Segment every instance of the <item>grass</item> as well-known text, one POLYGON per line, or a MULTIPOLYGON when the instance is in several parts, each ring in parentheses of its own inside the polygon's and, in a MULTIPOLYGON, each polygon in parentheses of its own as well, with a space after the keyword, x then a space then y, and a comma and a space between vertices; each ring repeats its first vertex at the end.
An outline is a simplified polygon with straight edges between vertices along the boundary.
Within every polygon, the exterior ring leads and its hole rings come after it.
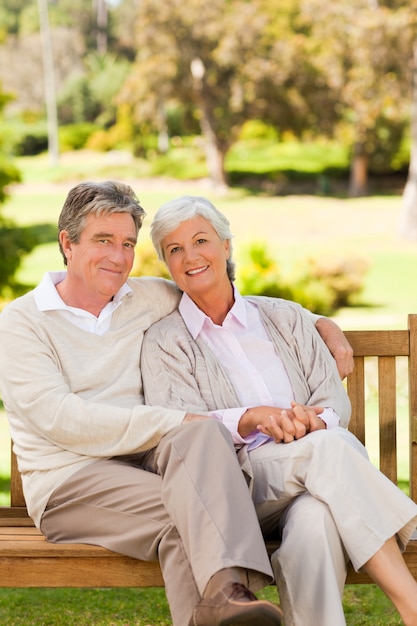
MULTIPOLYGON (((139 626, 170 626, 171 622, 168 607, 163 589, 140 589, 136 590, 122 589, 113 590, 105 589, 82 589, 78 590, 66 589, 55 590, 47 589, 14 589, 8 590, 0 589, 0 617, 2 626, 72 626, 76 624, 80 626, 139 626)), ((344 597, 344 604, 347 626, 400 626, 402 622, 383 593, 369 585, 346 586, 344 597)), ((275 588, 270 587, 258 594, 258 598, 264 598, 274 602, 279 602, 275 588)))
MULTIPOLYGON (((400 195, 381 195, 358 199, 296 195, 277 197, 249 194, 245 189, 234 189, 224 196, 216 195, 206 181, 181 182, 166 178, 147 179, 143 164, 124 162, 121 155, 99 155, 88 153, 81 155, 64 155, 58 168, 50 168, 46 156, 18 160, 24 175, 24 184, 14 188, 11 200, 4 208, 4 213, 22 225, 45 224, 56 226, 57 218, 66 194, 75 182, 85 179, 123 179, 132 184, 148 214, 138 245, 143 245, 148 239, 150 221, 157 207, 170 198, 187 193, 207 196, 229 217, 235 237, 234 245, 238 266, 241 248, 250 241, 262 241, 273 250, 284 271, 290 273, 297 263, 308 263, 310 258, 317 255, 359 256, 367 261, 369 268, 361 300, 355 308, 339 311, 335 318, 343 328, 405 328, 407 313, 417 309, 417 245, 398 239, 397 227, 401 205, 400 195)), ((163 589, 78 590, 68 589, 0 589, 0 624, 5 626, 42 625, 71 626, 76 623, 88 626, 96 625, 167 626, 171 623, 163 589)), ((390 602, 373 584, 345 587, 344 606, 348 626, 396 626, 402 623, 390 602)), ((55 242, 40 245, 25 261, 19 273, 20 281, 36 284, 47 269, 62 269, 62 262, 55 242)), ((9 449, 3 445, 0 450, 0 504, 6 504, 9 475, 9 449)), ((399 406, 399 421, 400 477, 407 473, 407 427, 403 427, 404 409, 399 406)), ((0 412, 0 441, 6 441, 8 436, 4 412, 0 412)), ((263 591, 261 595, 277 602, 276 590, 272 587, 263 591)), ((367 435, 372 442, 378 427, 377 423, 371 423, 367 435)), ((373 461, 377 463, 377 452, 372 445, 368 446, 373 461)), ((404 374, 399 366, 399 385, 403 384, 404 374)), ((370 389, 370 403, 375 402, 374 390, 370 389)))

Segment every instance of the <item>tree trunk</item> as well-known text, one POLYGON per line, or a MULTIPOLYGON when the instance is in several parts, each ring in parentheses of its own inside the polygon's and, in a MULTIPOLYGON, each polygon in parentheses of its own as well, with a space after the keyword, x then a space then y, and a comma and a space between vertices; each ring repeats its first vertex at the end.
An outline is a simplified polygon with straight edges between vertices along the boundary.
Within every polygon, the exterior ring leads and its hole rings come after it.
POLYGON ((349 197, 358 197, 366 195, 368 192, 368 157, 365 151, 364 145, 360 143, 356 143, 351 163, 349 186, 349 197))
POLYGON ((224 159, 225 155, 218 145, 215 134, 208 118, 203 111, 203 115, 201 121, 201 126, 205 142, 205 149, 208 169, 211 181, 216 190, 221 192, 227 190, 228 187, 227 180, 224 168, 224 159))
POLYGON ((413 53, 413 84, 411 110, 411 146, 410 161, 407 181, 404 189, 402 201, 402 210, 400 215, 399 230, 400 236, 410 240, 417 241, 417 42, 415 42, 413 53))
POLYGON ((106 54, 108 45, 107 36, 108 16, 106 0, 95 0, 96 6, 97 30, 96 43, 97 41, 97 52, 101 55, 106 54))
POLYGON ((200 108, 201 114, 201 119, 200 124, 205 143, 206 159, 210 178, 215 189, 220 192, 228 190, 227 179, 224 168, 225 150, 222 149, 217 139, 214 125, 212 119, 211 112, 212 104, 208 96, 209 88, 204 84, 205 68, 201 58, 194 58, 190 64, 190 68, 193 79, 193 84, 196 95, 196 99, 200 108))

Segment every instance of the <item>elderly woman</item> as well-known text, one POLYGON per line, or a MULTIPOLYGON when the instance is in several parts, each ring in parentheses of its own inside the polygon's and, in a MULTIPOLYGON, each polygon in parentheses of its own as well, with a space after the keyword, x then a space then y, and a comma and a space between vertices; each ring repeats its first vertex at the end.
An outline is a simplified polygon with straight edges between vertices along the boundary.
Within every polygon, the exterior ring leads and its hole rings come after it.
MULTIPOLYGON (((183 293, 179 309, 151 327, 145 338, 141 366, 147 403, 182 408, 191 412, 203 412, 222 421, 228 428, 238 450, 239 460, 248 477, 257 514, 265 536, 277 536, 282 543, 271 559, 287 626, 337 626, 345 624, 342 601, 347 559, 357 570, 364 569, 395 604, 406 626, 417 625, 417 584, 406 566, 401 553, 417 524, 417 506, 371 464, 361 443, 346 429, 350 416, 350 405, 333 359, 318 335, 310 318, 301 307, 291 302, 267 297, 242 297, 235 286, 230 227, 227 218, 204 198, 186 196, 165 204, 157 211, 151 227, 151 236, 158 254, 166 263, 173 278, 183 293)), ((215 453, 207 440, 207 455, 215 453)))

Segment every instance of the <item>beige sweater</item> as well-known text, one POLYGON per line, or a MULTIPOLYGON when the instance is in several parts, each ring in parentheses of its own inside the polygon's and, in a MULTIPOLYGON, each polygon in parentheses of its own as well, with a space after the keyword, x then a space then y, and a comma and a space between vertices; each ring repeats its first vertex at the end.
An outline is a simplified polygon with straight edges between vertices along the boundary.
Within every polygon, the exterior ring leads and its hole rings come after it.
POLYGON ((172 283, 155 278, 128 279, 134 293, 125 295, 121 304, 113 314, 110 330, 101 336, 87 332, 66 321, 58 311, 39 312, 32 291, 8 305, 0 315, 0 391, 5 405, 29 513, 37 525, 53 490, 75 472, 99 458, 108 458, 154 447, 163 435, 183 422, 185 411, 144 406, 139 360, 144 331, 153 323, 173 310, 178 303, 179 293, 172 283))
MULTIPOLYGON (((181 407, 191 412, 201 413, 219 409, 240 407, 237 396, 222 365, 201 339, 193 340, 179 312, 175 311, 166 318, 153 325, 146 334, 142 349, 141 368, 145 392, 145 401, 150 404, 157 402, 168 407, 181 407)), ((296 401, 308 405, 316 405, 332 408, 340 418, 340 426, 347 427, 350 417, 350 402, 340 379, 335 362, 328 349, 321 339, 313 324, 311 314, 295 303, 280 299, 247 296, 248 300, 257 303, 262 321, 287 371, 296 401)))

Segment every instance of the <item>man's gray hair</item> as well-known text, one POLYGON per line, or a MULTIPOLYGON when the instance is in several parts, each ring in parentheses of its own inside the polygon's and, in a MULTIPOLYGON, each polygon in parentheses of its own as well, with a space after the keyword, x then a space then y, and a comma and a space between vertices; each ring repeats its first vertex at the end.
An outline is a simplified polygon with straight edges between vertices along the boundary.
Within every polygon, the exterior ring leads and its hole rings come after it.
POLYGON ((232 245, 231 241, 233 236, 231 232, 229 220, 207 199, 199 196, 188 196, 186 195, 167 202, 158 209, 155 215, 150 228, 150 233, 154 247, 160 259, 166 261, 162 248, 162 240, 184 222, 199 216, 205 218, 212 226, 222 241, 229 240, 229 250, 230 254, 227 264, 227 273, 232 282, 235 278, 235 264, 232 260, 232 245))
MULTIPOLYGON (((58 220, 58 233, 64 230, 68 233, 69 240, 73 243, 78 243, 82 232, 85 227, 85 222, 88 215, 93 214, 97 216, 115 213, 127 213, 132 216, 135 226, 137 235, 142 225, 143 220, 146 214, 132 188, 124 183, 109 181, 102 182, 83 182, 78 184, 69 191, 58 220)), ((58 244, 66 266, 67 261, 60 242, 58 244)))

